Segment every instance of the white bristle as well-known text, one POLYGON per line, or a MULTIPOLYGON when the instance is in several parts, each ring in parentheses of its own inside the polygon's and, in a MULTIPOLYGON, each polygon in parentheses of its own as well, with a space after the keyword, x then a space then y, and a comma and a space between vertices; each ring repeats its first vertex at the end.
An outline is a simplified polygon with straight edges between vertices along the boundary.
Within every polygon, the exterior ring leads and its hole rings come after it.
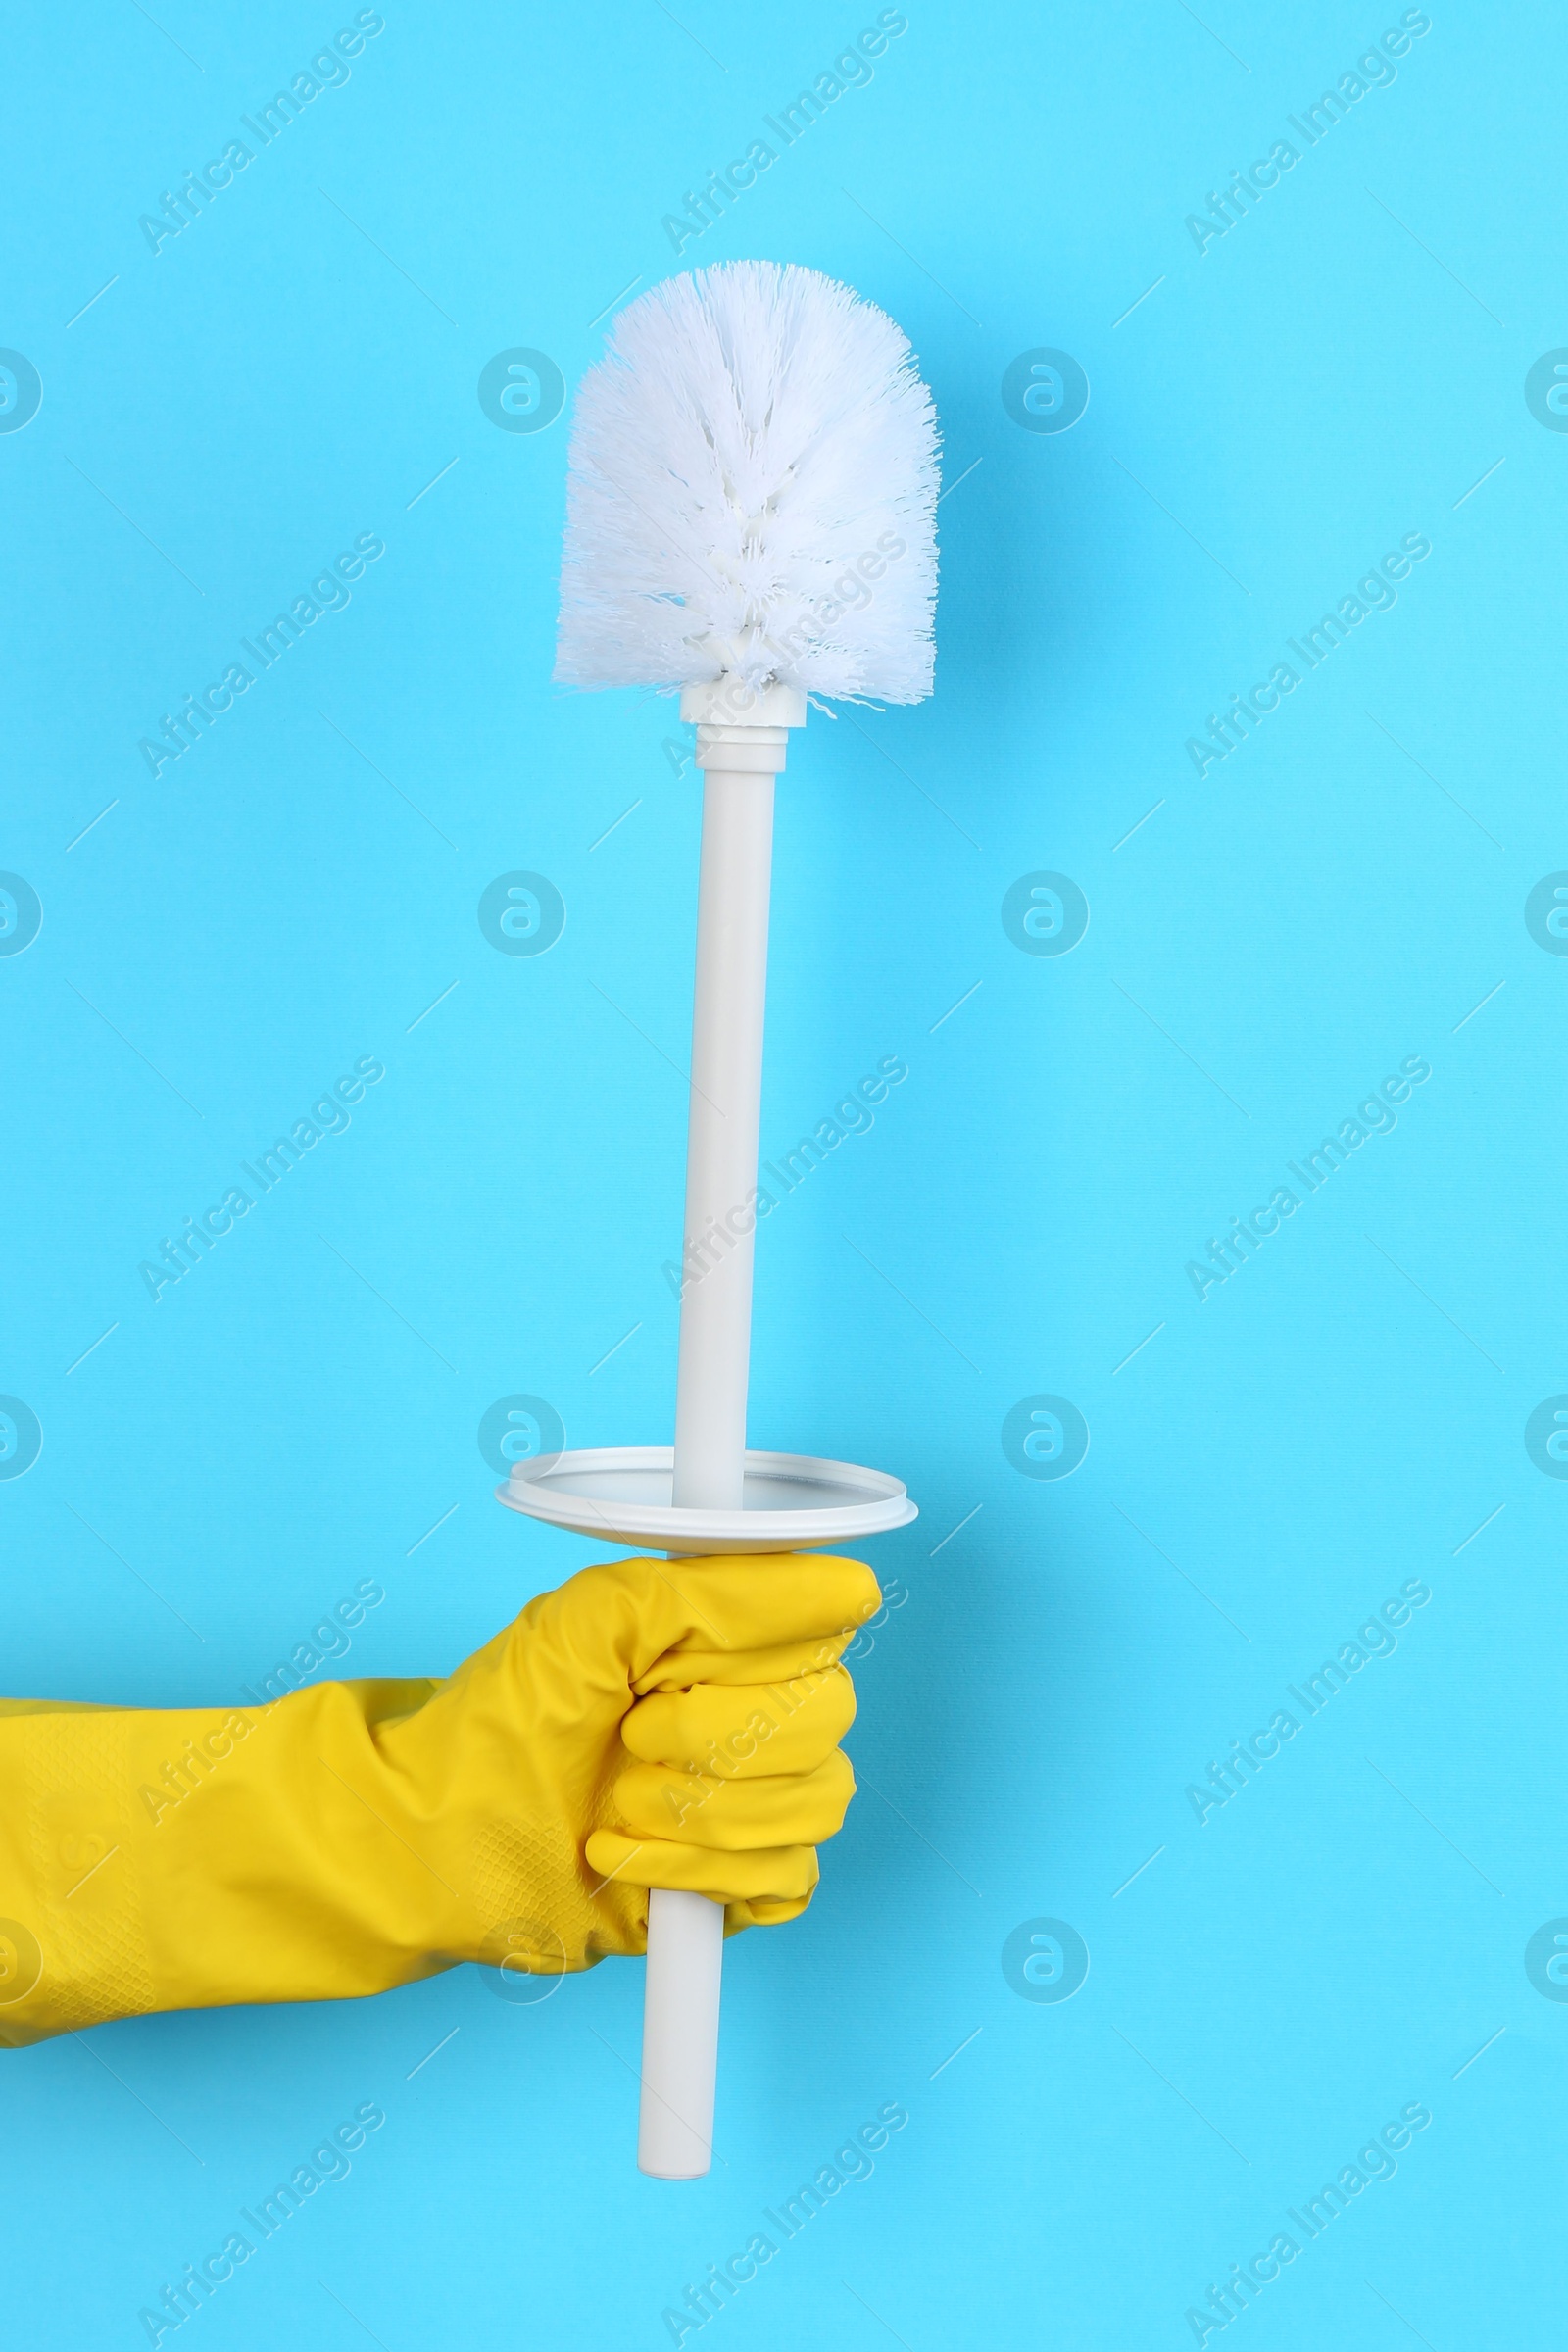
POLYGON ((557 679, 587 688, 635 684, 669 689, 734 672, 758 688, 777 680, 819 696, 915 703, 932 691, 938 434, 935 413, 905 335, 883 313, 842 285, 805 268, 744 261, 670 279, 638 298, 614 322, 607 355, 586 373, 578 393, 570 450, 557 679))

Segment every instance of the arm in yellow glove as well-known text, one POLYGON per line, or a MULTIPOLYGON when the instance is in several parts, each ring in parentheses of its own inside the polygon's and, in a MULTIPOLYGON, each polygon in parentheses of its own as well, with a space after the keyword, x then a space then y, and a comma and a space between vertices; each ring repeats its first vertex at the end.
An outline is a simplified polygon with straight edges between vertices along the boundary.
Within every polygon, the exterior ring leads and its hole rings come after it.
POLYGON ((880 1599, 869 1570, 850 1559, 797 1554, 675 1562, 634 1558, 588 1569, 538 1599, 448 1680, 325 1682, 262 1708, 161 1711, 0 1701, 0 2045, 21 2045, 83 2024, 168 2008, 365 1995, 473 1959, 548 1976, 645 1949, 648 1887, 691 1888, 726 1903, 726 1932, 797 1916, 817 1883, 815 1845, 840 1827, 855 1782, 838 1740, 854 1717, 854 1693, 839 1654, 880 1599))

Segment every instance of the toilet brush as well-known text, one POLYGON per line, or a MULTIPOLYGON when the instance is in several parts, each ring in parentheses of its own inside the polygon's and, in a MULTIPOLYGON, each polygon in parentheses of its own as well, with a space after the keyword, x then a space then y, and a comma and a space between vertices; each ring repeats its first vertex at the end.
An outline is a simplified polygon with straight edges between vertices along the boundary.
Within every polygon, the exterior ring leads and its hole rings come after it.
MULTIPOLYGON (((601 1448, 516 1464, 499 1497, 514 1508, 562 1526, 674 1554, 780 1553, 850 1542, 907 1522, 915 1513, 899 1480, 843 1462, 747 1450, 746 1424, 774 783, 811 698, 914 703, 932 690, 938 437, 934 411, 906 338, 886 316, 843 286, 804 268, 738 262, 666 281, 628 306, 579 390, 571 444, 557 678, 573 686, 679 689, 681 718, 695 723, 704 794, 674 1447, 601 1448)), ((660 2179, 698 2178, 710 2164, 724 1910, 703 1895, 655 1889, 650 1894, 639 2166, 660 2179)))

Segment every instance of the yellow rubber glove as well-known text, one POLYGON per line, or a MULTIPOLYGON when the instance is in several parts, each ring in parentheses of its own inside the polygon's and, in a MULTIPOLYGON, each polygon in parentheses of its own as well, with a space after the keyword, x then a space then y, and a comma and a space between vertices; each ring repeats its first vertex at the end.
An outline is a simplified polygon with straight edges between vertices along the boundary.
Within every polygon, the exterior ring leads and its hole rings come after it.
POLYGON ((0 1701, 0 2045, 16 2046, 105 2019, 165 2009, 366 1995, 470 1959, 545 1976, 646 1950, 647 1887, 692 1888, 725 1902, 727 1933, 803 1911, 818 1879, 814 1846, 840 1827, 855 1782, 837 1741, 854 1718, 854 1691, 838 1656, 880 1598, 869 1569, 846 1558, 792 1554, 679 1562, 633 1558, 588 1569, 535 1601, 449 1680, 323 1682, 263 1708, 156 1711, 0 1701))

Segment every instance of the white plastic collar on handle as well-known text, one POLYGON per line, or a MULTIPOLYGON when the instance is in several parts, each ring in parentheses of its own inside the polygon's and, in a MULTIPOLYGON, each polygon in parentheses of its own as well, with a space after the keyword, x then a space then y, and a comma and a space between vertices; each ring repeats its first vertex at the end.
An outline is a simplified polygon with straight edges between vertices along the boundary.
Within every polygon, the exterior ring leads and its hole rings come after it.
MULTIPOLYGON (((805 693, 779 685, 755 690, 733 675, 683 690, 680 716, 698 724, 697 765, 705 773, 685 1217, 688 1257, 680 1324, 673 1484, 676 1507, 733 1512, 742 1506, 774 782, 785 765, 789 729, 806 722, 805 693)), ((655 1889, 651 1895, 638 2163, 645 2174, 674 2180, 702 2177, 710 2166, 722 1956, 722 1908, 702 1896, 655 1889)))

